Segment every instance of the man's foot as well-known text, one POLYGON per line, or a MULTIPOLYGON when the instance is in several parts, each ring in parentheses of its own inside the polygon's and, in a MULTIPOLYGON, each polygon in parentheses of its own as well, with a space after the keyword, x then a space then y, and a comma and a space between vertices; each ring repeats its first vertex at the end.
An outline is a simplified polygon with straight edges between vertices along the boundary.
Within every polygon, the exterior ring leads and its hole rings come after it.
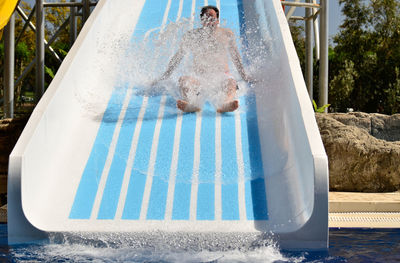
POLYGON ((218 108, 217 111, 218 113, 231 112, 235 111, 239 106, 239 102, 237 100, 233 100, 233 101, 223 104, 222 107, 218 108))
POLYGON ((177 102, 176 104, 178 108, 184 112, 195 112, 200 111, 200 108, 197 107, 188 103, 188 102, 181 100, 177 100, 177 102))

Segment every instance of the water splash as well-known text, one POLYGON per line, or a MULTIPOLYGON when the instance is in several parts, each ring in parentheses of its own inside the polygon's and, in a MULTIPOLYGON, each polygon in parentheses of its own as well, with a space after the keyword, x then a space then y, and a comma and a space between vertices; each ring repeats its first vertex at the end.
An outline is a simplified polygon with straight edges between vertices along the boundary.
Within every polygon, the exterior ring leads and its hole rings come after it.
MULTIPOLYGON (((202 80, 201 91, 194 91, 188 94, 188 99, 197 106, 202 107, 205 101, 209 101, 217 108, 226 101, 226 92, 221 87, 227 77, 224 72, 206 75, 202 77, 194 75, 193 55, 189 51, 174 72, 167 80, 160 81, 155 85, 150 85, 164 73, 171 58, 177 51, 185 34, 194 28, 201 28, 200 22, 194 22, 189 19, 183 18, 176 22, 172 22, 163 28, 158 28, 151 30, 144 35, 136 38, 131 38, 130 33, 116 35, 110 32, 96 41, 100 43, 96 48, 93 66, 99 75, 93 76, 89 74, 87 78, 75 92, 78 100, 89 114, 100 115, 102 114, 108 102, 110 91, 124 92, 128 89, 133 89, 135 95, 146 95, 150 96, 162 94, 166 94, 176 99, 182 99, 182 93, 179 88, 178 81, 181 76, 193 76, 202 80)), ((260 67, 265 67, 266 58, 272 54, 272 50, 264 48, 264 39, 245 43, 242 39, 236 36, 236 41, 245 60, 247 74, 262 83, 267 77, 259 74, 260 67), (246 48, 248 45, 252 50, 246 48)), ((245 95, 253 87, 242 81, 238 72, 230 60, 229 69, 232 76, 238 83, 237 97, 245 95)), ((204 36, 205 43, 199 45, 198 41, 190 41, 186 42, 187 49, 193 50, 215 48, 215 43, 204 36)), ((203 67, 213 68, 215 63, 212 55, 209 60, 205 60, 201 63, 209 63, 203 67)), ((247 33, 256 32, 260 29, 247 29, 247 33)))
POLYGON ((185 263, 204 262, 255 262, 301 262, 304 257, 286 257, 280 252, 278 247, 271 237, 256 235, 243 237, 227 235, 223 238, 209 235, 179 235, 180 241, 177 234, 169 235, 160 233, 135 236, 118 233, 108 234, 58 233, 51 235, 49 244, 41 245, 18 246, 11 249, 10 253, 16 262, 32 260, 42 262, 147 262, 181 262, 185 263), (212 248, 207 248, 207 243, 212 244, 212 248), (207 236, 207 240, 202 239, 207 236))

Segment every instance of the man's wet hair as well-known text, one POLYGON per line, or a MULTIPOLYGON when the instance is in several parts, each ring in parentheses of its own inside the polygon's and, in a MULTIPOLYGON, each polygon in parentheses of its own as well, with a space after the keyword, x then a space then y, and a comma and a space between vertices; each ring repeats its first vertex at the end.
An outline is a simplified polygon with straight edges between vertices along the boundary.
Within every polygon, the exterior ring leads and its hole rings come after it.
POLYGON ((211 9, 215 11, 218 19, 219 19, 219 9, 215 6, 210 5, 202 7, 200 14, 200 18, 201 18, 206 14, 207 10, 211 9))

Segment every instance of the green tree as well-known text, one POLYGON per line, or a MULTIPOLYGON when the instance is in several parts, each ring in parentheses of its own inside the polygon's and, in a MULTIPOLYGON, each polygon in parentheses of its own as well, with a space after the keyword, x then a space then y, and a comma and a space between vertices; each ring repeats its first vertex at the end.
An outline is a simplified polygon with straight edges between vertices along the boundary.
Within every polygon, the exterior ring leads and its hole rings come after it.
POLYGON ((330 72, 330 88, 331 92, 330 101, 335 108, 342 109, 346 107, 351 107, 361 111, 371 112, 394 113, 399 111, 398 105, 400 101, 395 90, 398 77, 396 69, 400 68, 400 36, 399 32, 400 24, 400 2, 393 0, 339 0, 345 17, 340 32, 333 38, 336 45, 334 49, 335 54, 334 59, 330 64, 332 68, 330 72), (352 86, 351 92, 343 92, 348 90, 352 86))
MULTIPOLYGON (((28 27, 21 36, 15 48, 15 74, 16 79, 20 76, 27 66, 35 58, 36 40, 35 32, 28 27)), ((70 8, 66 7, 53 7, 45 9, 45 36, 48 41, 64 22, 69 15, 70 8)), ((65 29, 61 31, 57 38, 51 45, 57 54, 63 59, 70 48, 69 39, 69 24, 65 29)), ((15 100, 18 104, 23 101, 21 99, 25 92, 31 92, 34 90, 35 82, 35 70, 33 69, 20 84, 15 87, 15 100)), ((55 59, 52 53, 46 50, 45 58, 46 72, 45 78, 47 86, 51 81, 55 73, 58 69, 61 63, 56 59, 55 59)), ((4 59, 4 43, 3 40, 0 44, 0 97, 3 97, 3 73, 4 67, 3 63, 4 59)), ((15 17, 15 34, 16 38, 20 35, 25 23, 21 17, 17 14, 15 17)), ((32 8, 27 1, 21 1, 19 5, 27 15, 31 12, 32 8)), ((32 23, 36 24, 35 14, 32 18, 32 23)), ((81 20, 78 18, 78 28, 81 28, 81 20)), ((61 2, 65 2, 65 0, 61 0, 61 2)))

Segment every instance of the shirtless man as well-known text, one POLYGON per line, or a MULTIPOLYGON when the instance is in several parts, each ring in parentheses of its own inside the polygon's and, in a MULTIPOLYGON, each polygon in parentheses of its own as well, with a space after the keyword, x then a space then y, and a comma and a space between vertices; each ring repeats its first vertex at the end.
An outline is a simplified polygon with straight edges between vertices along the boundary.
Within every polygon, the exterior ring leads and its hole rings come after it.
POLYGON ((230 55, 234 64, 243 80, 250 82, 251 80, 245 72, 236 44, 235 35, 231 30, 219 27, 219 10, 214 6, 204 6, 201 11, 200 17, 203 27, 191 30, 184 35, 179 49, 170 61, 167 69, 163 75, 154 83, 168 78, 179 64, 183 58, 189 51, 193 56, 194 75, 190 76, 183 76, 179 78, 179 86, 182 96, 182 100, 177 100, 177 107, 184 112, 193 112, 201 110, 191 102, 191 98, 200 94, 204 88, 212 85, 217 89, 221 89, 226 96, 224 102, 217 110, 219 113, 235 111, 239 106, 239 102, 235 100, 237 85, 236 81, 229 72, 228 60, 230 55))

